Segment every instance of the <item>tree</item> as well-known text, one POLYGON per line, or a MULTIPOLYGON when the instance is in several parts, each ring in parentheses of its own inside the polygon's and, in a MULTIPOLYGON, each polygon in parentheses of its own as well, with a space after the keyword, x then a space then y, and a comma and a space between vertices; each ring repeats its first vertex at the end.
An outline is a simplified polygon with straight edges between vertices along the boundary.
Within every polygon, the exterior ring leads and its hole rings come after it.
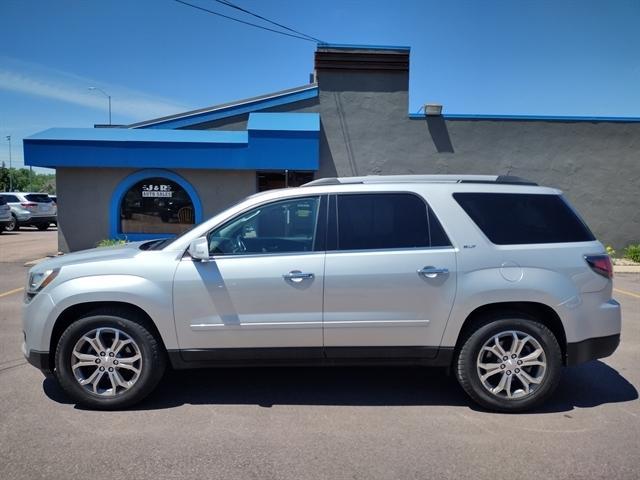
POLYGON ((13 191, 28 191, 48 193, 54 193, 56 189, 55 178, 55 174, 45 174, 34 172, 26 168, 15 169, 17 168, 8 169, 3 161, 0 168, 0 191, 9 191, 10 185, 12 185, 13 191))

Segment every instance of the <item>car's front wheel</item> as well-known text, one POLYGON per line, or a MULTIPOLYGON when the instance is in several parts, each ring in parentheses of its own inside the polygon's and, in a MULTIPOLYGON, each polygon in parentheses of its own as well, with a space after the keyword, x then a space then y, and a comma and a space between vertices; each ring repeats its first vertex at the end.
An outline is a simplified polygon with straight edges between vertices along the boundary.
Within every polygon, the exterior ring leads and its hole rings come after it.
POLYGON ((59 340, 55 356, 55 374, 64 391, 77 402, 88 407, 98 409, 115 409, 128 407, 142 400, 153 390, 163 375, 166 363, 165 354, 159 341, 145 324, 145 320, 128 313, 97 311, 87 315, 72 324, 64 331, 59 340))
POLYGON ((530 409, 541 403, 551 395, 559 383, 562 365, 562 353, 556 337, 546 326, 532 319, 505 316, 489 319, 481 324, 478 328, 465 339, 457 357, 456 374, 459 382, 468 395, 478 403, 488 409, 505 412, 516 412, 530 409))

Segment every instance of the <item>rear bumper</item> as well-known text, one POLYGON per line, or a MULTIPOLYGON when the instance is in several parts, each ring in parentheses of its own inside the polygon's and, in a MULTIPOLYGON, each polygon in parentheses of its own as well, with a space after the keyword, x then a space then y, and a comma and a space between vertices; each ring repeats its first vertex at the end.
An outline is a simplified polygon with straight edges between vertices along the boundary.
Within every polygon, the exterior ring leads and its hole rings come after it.
POLYGON ((46 223, 48 224, 53 223, 57 221, 57 217, 54 215, 49 215, 47 216, 32 216, 27 219, 21 220, 23 219, 18 218, 18 223, 21 225, 33 225, 46 223))
POLYGON ((566 362, 567 366, 573 366, 593 360, 610 356, 617 348, 620 342, 620 334, 606 336, 587 339, 579 342, 571 343, 567 343, 567 355, 566 362))

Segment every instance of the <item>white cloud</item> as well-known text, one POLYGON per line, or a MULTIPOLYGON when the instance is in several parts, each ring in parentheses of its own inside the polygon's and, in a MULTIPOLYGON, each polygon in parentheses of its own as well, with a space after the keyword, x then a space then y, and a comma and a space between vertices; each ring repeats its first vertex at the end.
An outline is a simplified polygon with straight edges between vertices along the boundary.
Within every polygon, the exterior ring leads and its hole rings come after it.
POLYGON ((133 121, 137 121, 177 113, 191 108, 170 100, 151 96, 122 86, 102 83, 92 79, 65 72, 11 59, 4 57, 0 57, 0 89, 26 94, 69 103, 89 108, 104 110, 106 106, 106 99, 101 93, 87 90, 89 86, 96 86, 108 92, 112 97, 113 116, 126 117, 133 121))

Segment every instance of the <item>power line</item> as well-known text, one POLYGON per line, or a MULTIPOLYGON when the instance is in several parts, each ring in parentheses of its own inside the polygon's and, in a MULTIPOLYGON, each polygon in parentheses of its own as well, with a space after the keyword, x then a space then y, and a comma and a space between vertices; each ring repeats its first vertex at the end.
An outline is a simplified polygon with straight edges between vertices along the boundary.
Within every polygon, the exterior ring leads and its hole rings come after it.
POLYGON ((176 2, 193 8, 199 10, 224 18, 247 25, 251 26, 265 30, 275 33, 315 43, 315 40, 301 36, 288 33, 273 29, 263 26, 242 20, 237 18, 222 14, 218 12, 186 2, 182 0, 173 0, 176 2))
POLYGON ((319 43, 323 43, 323 41, 310 35, 304 33, 281 24, 264 17, 249 10, 234 4, 227 0, 212 0, 224 5, 233 8, 242 12, 250 15, 284 29, 296 34, 304 36, 309 38, 319 43))

